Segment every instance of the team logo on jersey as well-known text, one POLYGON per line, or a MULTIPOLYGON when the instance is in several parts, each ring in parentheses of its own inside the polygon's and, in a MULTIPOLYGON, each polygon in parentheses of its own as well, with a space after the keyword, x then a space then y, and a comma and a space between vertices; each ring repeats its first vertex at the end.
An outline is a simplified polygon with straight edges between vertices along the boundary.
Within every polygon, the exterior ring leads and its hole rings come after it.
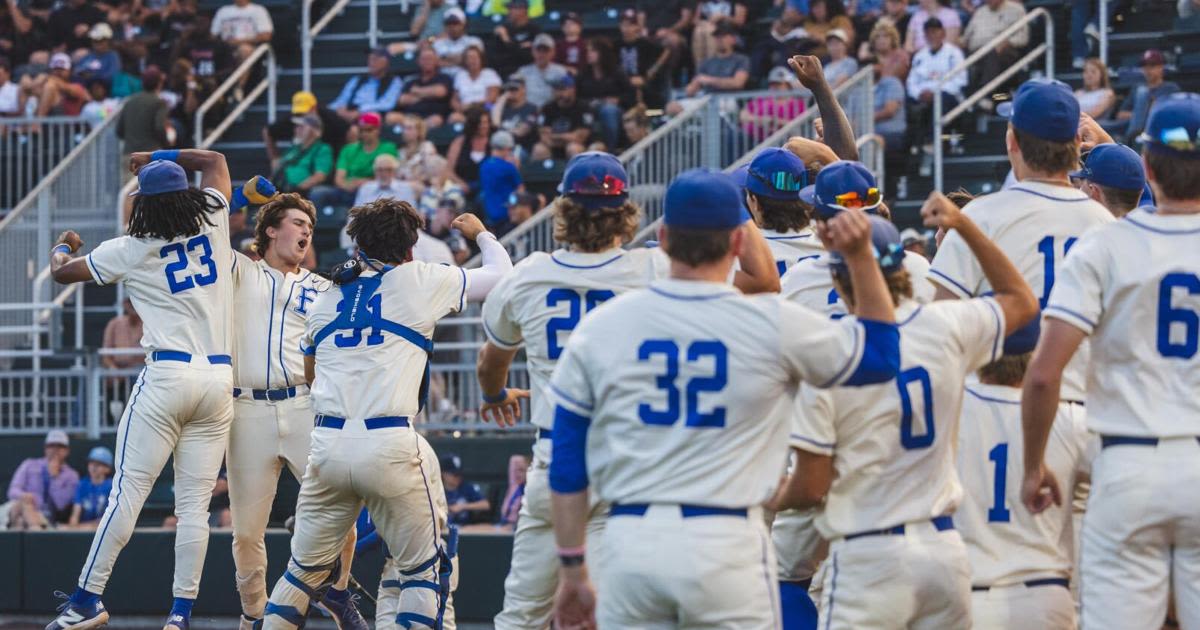
POLYGON ((297 298, 297 304, 294 310, 298 313, 303 315, 307 315, 306 305, 313 301, 317 292, 315 289, 308 287, 301 287, 301 291, 297 298))

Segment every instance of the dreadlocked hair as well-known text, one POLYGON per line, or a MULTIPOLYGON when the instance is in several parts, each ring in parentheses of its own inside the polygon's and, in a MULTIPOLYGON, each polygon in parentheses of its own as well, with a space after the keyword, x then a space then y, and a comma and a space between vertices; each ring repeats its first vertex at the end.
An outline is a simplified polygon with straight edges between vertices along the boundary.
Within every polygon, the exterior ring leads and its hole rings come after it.
POLYGON ((641 209, 629 199, 617 207, 601 207, 589 209, 566 196, 561 196, 554 203, 554 237, 556 241, 571 245, 584 252, 599 252, 612 248, 614 237, 620 237, 622 244, 631 240, 640 225, 641 209))
POLYGON ((424 224, 423 218, 409 202, 388 198, 382 198, 373 202, 352 208, 349 214, 350 220, 347 231, 364 256, 386 262, 404 262, 408 260, 412 249, 424 224))
POLYGON ((215 196, 193 187, 185 190, 144 196, 140 195, 134 198, 128 231, 129 235, 138 238, 150 238, 170 241, 199 234, 205 225, 214 226, 210 213, 222 209, 222 204, 215 196))
POLYGON ((803 229, 810 224, 809 205, 798 199, 781 200, 760 195, 750 192, 757 203, 762 228, 782 233, 803 229))

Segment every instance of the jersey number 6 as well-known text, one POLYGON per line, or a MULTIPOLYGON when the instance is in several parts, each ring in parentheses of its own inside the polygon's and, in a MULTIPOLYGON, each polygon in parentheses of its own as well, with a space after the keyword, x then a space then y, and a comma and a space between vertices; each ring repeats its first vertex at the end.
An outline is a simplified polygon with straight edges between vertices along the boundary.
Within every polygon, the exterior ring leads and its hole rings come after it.
POLYGON ((1200 345, 1200 317, 1194 309, 1174 306, 1175 289, 1180 289, 1188 295, 1200 295, 1200 278, 1194 274, 1177 272, 1164 275, 1159 287, 1159 307, 1157 331, 1157 348, 1162 356, 1189 359, 1195 355, 1200 345), (1172 332, 1179 331, 1181 326, 1183 334, 1182 342, 1172 341, 1172 332))
POLYGON ((203 234, 192 238, 186 242, 186 251, 184 243, 171 243, 163 247, 160 251, 160 258, 166 258, 170 255, 174 255, 176 259, 165 267, 165 273, 170 291, 174 294, 191 289, 197 286, 205 286, 214 283, 217 279, 217 269, 212 256, 212 250, 208 235, 203 234), (192 251, 198 247, 202 249, 198 262, 208 270, 203 273, 196 273, 181 279, 177 278, 178 273, 187 269, 190 263, 188 252, 192 251))
MULTIPOLYGON (((726 408, 719 405, 706 414, 699 409, 699 394, 703 392, 720 392, 728 383, 728 359, 726 346, 718 340, 696 340, 687 347, 687 362, 694 363, 711 356, 714 373, 710 376, 695 376, 688 380, 686 388, 687 409, 685 426, 696 428, 724 428, 726 419, 726 408)), ((645 362, 660 354, 665 360, 665 372, 655 378, 656 386, 666 394, 667 406, 666 410, 657 410, 647 403, 640 403, 638 409, 639 418, 648 425, 671 426, 677 422, 681 413, 680 392, 676 382, 679 375, 680 348, 675 341, 667 339, 651 339, 643 342, 638 348, 638 361, 645 362)))

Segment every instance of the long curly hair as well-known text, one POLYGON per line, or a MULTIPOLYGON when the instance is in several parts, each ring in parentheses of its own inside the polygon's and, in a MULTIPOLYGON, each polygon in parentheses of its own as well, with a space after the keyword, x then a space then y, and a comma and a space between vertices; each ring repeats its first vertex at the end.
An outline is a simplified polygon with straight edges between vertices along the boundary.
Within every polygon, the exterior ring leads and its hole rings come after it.
POLYGON ((408 202, 389 198, 382 198, 373 202, 352 208, 349 215, 350 221, 346 231, 366 257, 386 262, 404 262, 409 258, 413 247, 424 224, 424 220, 420 213, 408 202))
POLYGON ((199 234, 206 225, 211 226, 215 225, 209 215, 215 211, 223 211, 223 204, 215 197, 208 193, 190 186, 187 190, 150 195, 139 195, 134 198, 128 229, 128 235, 139 238, 152 238, 170 241, 199 234))
POLYGON ((554 236, 555 240, 572 246, 583 252, 598 252, 613 248, 613 239, 619 236, 623 244, 631 240, 640 225, 641 210, 638 205, 628 200, 618 207, 589 209, 563 195, 555 201, 554 236))

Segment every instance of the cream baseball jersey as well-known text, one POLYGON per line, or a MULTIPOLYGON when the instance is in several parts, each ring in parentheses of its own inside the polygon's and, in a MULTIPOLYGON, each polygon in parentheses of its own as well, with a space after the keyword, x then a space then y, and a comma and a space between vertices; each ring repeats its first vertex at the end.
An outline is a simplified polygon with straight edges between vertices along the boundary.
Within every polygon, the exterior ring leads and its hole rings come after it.
POLYGON ((303 269, 298 273, 281 273, 262 260, 255 261, 235 251, 233 266, 235 301, 240 313, 234 331, 234 383, 239 387, 265 389, 290 387, 305 383, 302 343, 306 321, 317 296, 329 289, 332 283, 316 274, 303 269))
POLYGON ((1133 210, 1124 219, 1095 230, 1075 244, 1052 293, 1045 314, 1075 326, 1089 335, 1092 342, 1092 364, 1088 371, 1088 427, 1099 434, 1150 437, 1176 437, 1200 435, 1200 403, 1195 395, 1200 389, 1200 319, 1200 249, 1195 245, 1200 232, 1200 215, 1158 215, 1151 206, 1133 210))
MULTIPOLYGON (((900 331, 900 374, 895 381, 856 389, 840 388, 822 391, 806 386, 795 400, 794 424, 790 441, 794 448, 833 457, 836 475, 815 525, 827 539, 924 520, 952 513, 963 494, 954 467, 955 437, 966 375, 1001 355, 1005 326, 1003 313, 992 297, 962 301, 941 301, 923 305, 905 299, 897 309, 896 316, 900 331)), ((853 322, 853 316, 839 320, 853 322)))
POLYGON ((553 429, 553 400, 548 391, 551 375, 573 331, 584 317, 606 301, 626 291, 647 286, 650 282, 667 274, 670 263, 660 248, 625 250, 616 248, 602 252, 587 253, 558 250, 550 254, 536 252, 521 261, 489 294, 483 306, 483 326, 489 341, 499 347, 511 350, 524 345, 530 374, 532 423, 543 429, 553 429))
POLYGON ((419 411, 421 385, 425 376, 428 359, 427 349, 417 344, 431 340, 437 320, 464 307, 468 278, 462 268, 411 261, 379 273, 373 269, 365 270, 356 283, 334 286, 316 297, 306 324, 304 344, 306 353, 315 356, 316 371, 311 393, 314 412, 350 419, 364 419, 383 416, 415 416, 419 411), (362 317, 371 324, 358 329, 339 326, 355 316, 362 317), (410 339, 403 335, 418 335, 410 339))
POLYGON ((217 189, 205 188, 213 207, 208 217, 212 224, 203 223, 199 234, 171 241, 123 236, 107 240, 86 256, 87 265, 94 280, 101 285, 123 282, 135 309, 146 323, 141 344, 146 351, 163 350, 183 351, 198 356, 230 354, 232 347, 230 312, 233 284, 231 274, 232 254, 229 236, 229 203, 217 189))
MULTIPOLYGON (((589 475, 593 493, 603 500, 618 503, 671 503, 729 507, 758 505, 772 494, 787 460, 787 433, 793 395, 800 380, 823 386, 860 382, 868 372, 879 374, 880 338, 895 338, 895 325, 854 321, 837 322, 774 296, 743 296, 733 287, 720 283, 667 279, 617 297, 579 324, 550 382, 557 403, 550 474, 553 490, 566 493, 586 486, 589 475), (577 431, 586 424, 586 476, 582 471, 584 442, 577 431)), ((873 382, 894 376, 894 363, 888 372, 873 382)))
MULTIPOLYGON (((844 316, 847 312, 845 304, 837 293, 830 272, 828 255, 823 255, 819 257, 803 259, 788 270, 781 279, 781 294, 785 299, 832 316, 844 316)), ((903 262, 904 268, 908 271, 913 288, 913 298, 919 303, 924 304, 932 301, 936 289, 928 280, 930 264, 924 257, 913 252, 906 252, 903 262)))
POLYGON ((783 233, 777 232, 773 230, 763 229, 762 234, 776 262, 778 271, 782 277, 790 268, 802 260, 818 257, 825 252, 823 245, 813 230, 809 226, 799 230, 783 233))
MULTIPOLYGON (((954 516, 955 524, 967 546, 973 585, 992 586, 1019 583, 1040 578, 1065 578, 1070 576, 1074 555, 1071 503, 1052 507, 1037 515, 1032 515, 1023 505, 1020 496, 1024 470, 1020 403, 1021 389, 1013 387, 975 383, 966 387, 957 442, 957 468, 965 495, 954 516)), ((1064 402, 1059 405, 1046 449, 1046 463, 1065 492, 1070 496, 1080 473, 1086 473, 1090 440, 1082 406, 1064 402)))
MULTIPOLYGON (((975 199, 964 208, 964 213, 971 217, 989 239, 996 243, 1018 269, 1039 298, 1039 304, 1044 309, 1061 270, 1064 259, 1084 233, 1094 227, 1114 221, 1112 213, 1078 189, 1035 182, 1025 181, 1002 191, 975 199)), ((930 279, 961 298, 985 295, 992 291, 979 263, 959 234, 952 231, 943 241, 934 258, 930 272, 930 279)), ((1086 344, 1077 353, 1064 375, 1061 397, 1065 400, 1084 401, 1086 389, 1084 379, 1089 353, 1086 344)))

